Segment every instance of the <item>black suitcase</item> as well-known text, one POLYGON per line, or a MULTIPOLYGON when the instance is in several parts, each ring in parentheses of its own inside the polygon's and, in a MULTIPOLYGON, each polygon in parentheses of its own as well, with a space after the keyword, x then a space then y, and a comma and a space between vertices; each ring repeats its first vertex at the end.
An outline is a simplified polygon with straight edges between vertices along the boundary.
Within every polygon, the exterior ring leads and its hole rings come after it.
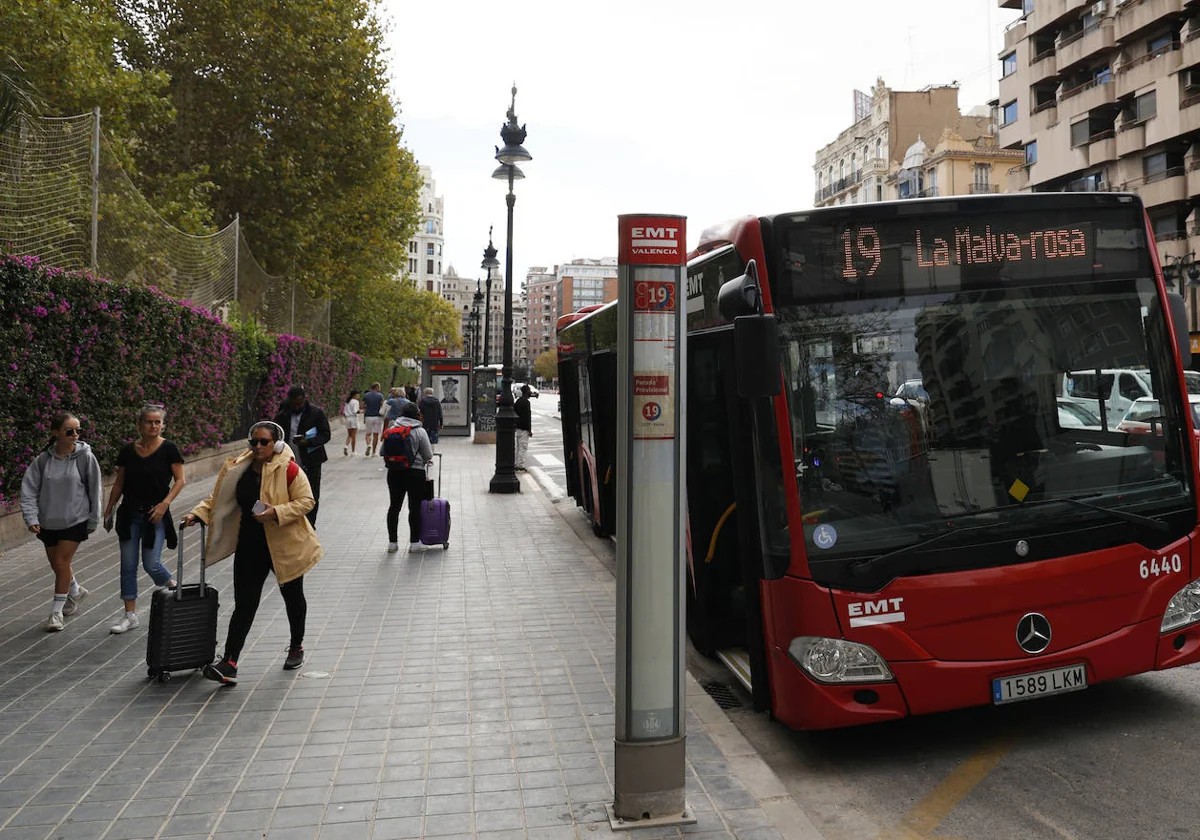
POLYGON ((165 682, 170 680, 172 671, 196 669, 214 661, 216 648, 219 596, 218 590, 206 585, 205 572, 206 536, 204 523, 200 523, 200 584, 183 585, 184 528, 179 528, 178 539, 177 588, 173 590, 160 590, 153 592, 146 655, 149 677, 165 682))

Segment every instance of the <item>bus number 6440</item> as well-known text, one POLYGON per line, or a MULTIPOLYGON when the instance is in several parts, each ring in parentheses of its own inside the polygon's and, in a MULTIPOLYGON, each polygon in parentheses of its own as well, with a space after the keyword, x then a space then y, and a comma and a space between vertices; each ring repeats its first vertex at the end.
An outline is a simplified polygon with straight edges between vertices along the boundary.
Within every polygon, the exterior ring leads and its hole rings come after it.
POLYGON ((1179 554, 1174 554, 1169 557, 1165 556, 1141 561, 1139 565, 1139 572, 1142 579, 1146 579, 1151 576, 1157 577, 1164 574, 1178 573, 1182 571, 1182 562, 1179 554))

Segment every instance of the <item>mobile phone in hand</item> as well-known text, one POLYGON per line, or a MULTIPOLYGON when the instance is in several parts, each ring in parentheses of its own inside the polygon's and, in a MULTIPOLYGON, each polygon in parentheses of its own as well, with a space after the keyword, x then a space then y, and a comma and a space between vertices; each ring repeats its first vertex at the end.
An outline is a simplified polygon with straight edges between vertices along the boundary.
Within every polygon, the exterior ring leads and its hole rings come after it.
POLYGON ((111 532, 114 526, 114 520, 111 514, 104 518, 103 523, 104 530, 107 532, 111 532))
POLYGON ((252 507, 252 513, 256 515, 261 515, 266 511, 267 507, 262 500, 257 500, 252 507))

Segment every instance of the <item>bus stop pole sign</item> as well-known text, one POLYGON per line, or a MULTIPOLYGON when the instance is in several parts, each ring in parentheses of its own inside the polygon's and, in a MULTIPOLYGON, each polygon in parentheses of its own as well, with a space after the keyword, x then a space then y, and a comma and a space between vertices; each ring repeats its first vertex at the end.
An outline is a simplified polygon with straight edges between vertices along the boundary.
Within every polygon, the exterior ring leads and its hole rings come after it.
POLYGON ((685 803, 684 634, 685 539, 683 534, 685 489, 684 432, 680 412, 685 402, 685 307, 680 305, 686 262, 685 217, 647 214, 619 216, 617 430, 617 569, 616 712, 612 825, 614 829, 694 823, 685 803))

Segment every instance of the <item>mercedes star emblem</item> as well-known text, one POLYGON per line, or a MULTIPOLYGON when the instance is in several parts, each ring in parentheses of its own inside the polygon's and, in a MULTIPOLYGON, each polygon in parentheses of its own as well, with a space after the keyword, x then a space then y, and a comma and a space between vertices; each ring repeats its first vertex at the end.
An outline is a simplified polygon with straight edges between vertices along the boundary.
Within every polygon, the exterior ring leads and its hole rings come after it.
POLYGON ((1018 556, 1025 557, 1029 554, 1029 546, 1028 542, 1022 539, 1017 542, 1015 546, 1015 551, 1018 556))
POLYGON ((1029 654, 1035 654, 1043 652, 1050 644, 1052 634, 1050 622, 1041 613, 1028 613, 1019 620, 1016 631, 1016 639, 1020 647, 1029 654))

